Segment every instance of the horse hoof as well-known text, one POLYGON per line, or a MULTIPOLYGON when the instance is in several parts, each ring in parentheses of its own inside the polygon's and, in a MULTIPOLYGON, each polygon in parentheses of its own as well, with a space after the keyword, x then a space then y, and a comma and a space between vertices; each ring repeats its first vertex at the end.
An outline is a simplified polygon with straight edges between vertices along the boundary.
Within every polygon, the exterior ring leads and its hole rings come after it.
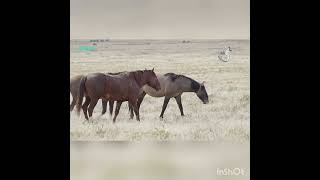
POLYGON ((92 120, 92 124, 98 124, 98 120, 92 120))
POLYGON ((88 122, 94 123, 92 122, 94 122, 93 117, 89 117, 88 122))

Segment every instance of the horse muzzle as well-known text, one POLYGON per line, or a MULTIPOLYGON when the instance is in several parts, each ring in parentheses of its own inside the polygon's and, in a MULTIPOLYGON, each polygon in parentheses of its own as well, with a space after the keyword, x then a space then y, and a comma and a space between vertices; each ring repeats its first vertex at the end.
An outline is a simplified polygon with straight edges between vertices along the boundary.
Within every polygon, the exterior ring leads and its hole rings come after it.
POLYGON ((202 104, 209 104, 209 101, 207 100, 202 102, 204 103, 202 104))

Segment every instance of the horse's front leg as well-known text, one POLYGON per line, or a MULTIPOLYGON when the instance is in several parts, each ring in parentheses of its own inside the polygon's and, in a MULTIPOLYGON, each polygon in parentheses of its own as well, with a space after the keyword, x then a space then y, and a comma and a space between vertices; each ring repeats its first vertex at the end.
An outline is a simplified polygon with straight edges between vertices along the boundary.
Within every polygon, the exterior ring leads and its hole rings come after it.
POLYGON ((114 101, 110 100, 109 101, 109 113, 111 117, 113 112, 114 101))
POLYGON ((181 100, 181 95, 177 96, 175 98, 179 108, 181 115, 182 116, 184 116, 183 108, 181 100))
POLYGON ((129 101, 128 100, 128 105, 130 113, 130 119, 133 119, 134 115, 134 111, 133 113, 134 109, 133 111, 133 106, 131 105, 129 101))
POLYGON ((146 94, 144 91, 143 91, 141 95, 139 97, 137 103, 138 109, 140 109, 140 106, 146 94))

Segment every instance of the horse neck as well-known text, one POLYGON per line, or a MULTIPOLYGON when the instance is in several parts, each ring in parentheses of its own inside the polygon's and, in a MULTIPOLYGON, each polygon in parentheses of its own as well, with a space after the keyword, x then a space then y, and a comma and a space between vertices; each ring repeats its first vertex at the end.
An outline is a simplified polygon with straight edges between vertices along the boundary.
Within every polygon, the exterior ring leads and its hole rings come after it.
POLYGON ((133 77, 140 88, 147 84, 143 77, 143 73, 135 71, 136 72, 131 72, 130 75, 131 73, 133 77))
POLYGON ((199 88, 195 88, 198 86, 200 87, 200 84, 196 81, 190 78, 183 77, 183 81, 181 82, 184 82, 180 84, 181 88, 182 91, 185 92, 195 92, 195 93, 197 92, 199 88))
POLYGON ((143 79, 138 83, 140 83, 139 86, 142 87, 145 85, 147 85, 147 81, 143 79))

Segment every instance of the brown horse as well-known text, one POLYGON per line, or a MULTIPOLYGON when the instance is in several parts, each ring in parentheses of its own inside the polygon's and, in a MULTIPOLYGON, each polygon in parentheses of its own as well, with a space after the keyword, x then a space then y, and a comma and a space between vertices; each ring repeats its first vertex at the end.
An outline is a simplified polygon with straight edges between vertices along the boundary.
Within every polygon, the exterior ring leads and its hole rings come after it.
MULTIPOLYGON (((85 76, 83 75, 79 75, 72 77, 70 80, 70 92, 72 96, 72 101, 70 105, 70 111, 72 111, 73 110, 75 105, 78 98, 78 92, 80 84, 80 80, 85 76)), ((102 111, 101 115, 104 115, 106 113, 107 109, 107 105, 108 101, 102 99, 102 111)), ((112 115, 113 109, 114 101, 109 101, 109 111, 110 115, 112 115)), ((113 73, 112 73, 110 74, 115 74, 113 73)))
MULTIPOLYGON (((75 105, 78 98, 78 92, 80 84, 80 81, 83 76, 84 78, 84 75, 79 75, 72 77, 70 80, 70 92, 73 98, 73 99, 70 106, 70 111, 72 111, 73 110, 75 105)), ((102 99, 102 111, 101 115, 103 115, 105 114, 107 110, 107 106, 108 102, 107 100, 102 99)), ((113 109, 114 101, 109 101, 109 111, 110 115, 112 115, 113 109)), ((111 73, 106 73, 112 75, 116 75, 126 73, 128 72, 124 71, 123 72, 111 73)), ((86 112, 85 114, 87 114, 86 112)))
MULTIPOLYGON (((157 75, 157 77, 160 83, 161 87, 160 91, 155 91, 150 87, 147 85, 143 86, 141 93, 140 93, 137 104, 138 104, 138 109, 139 109, 144 97, 147 94, 153 97, 165 97, 160 116, 160 118, 163 118, 164 112, 170 99, 170 98, 174 97, 178 105, 181 115, 182 116, 184 116, 183 108, 181 100, 181 97, 182 93, 187 92, 194 92, 203 103, 205 104, 209 103, 208 95, 205 88, 204 83, 200 83, 186 76, 172 73, 167 73, 163 75, 157 75)), ((131 113, 131 117, 133 114, 132 108, 129 104, 129 109, 131 113)))
POLYGON ((117 101, 117 104, 113 121, 114 123, 119 112, 122 101, 129 101, 129 104, 133 106, 133 109, 136 115, 136 119, 140 122, 139 109, 138 111, 137 101, 142 89, 141 89, 144 85, 148 85, 156 90, 160 90, 160 85, 158 80, 154 72, 154 69, 151 70, 137 71, 128 72, 120 74, 114 75, 107 74, 101 73, 93 73, 86 76, 81 79, 79 88, 77 104, 77 111, 79 115, 81 106, 85 115, 85 119, 89 120, 88 116, 86 115, 86 111, 88 111, 90 119, 92 116, 93 110, 98 100, 101 98, 105 100, 117 101), (83 96, 87 97, 83 105, 82 104, 83 96))

